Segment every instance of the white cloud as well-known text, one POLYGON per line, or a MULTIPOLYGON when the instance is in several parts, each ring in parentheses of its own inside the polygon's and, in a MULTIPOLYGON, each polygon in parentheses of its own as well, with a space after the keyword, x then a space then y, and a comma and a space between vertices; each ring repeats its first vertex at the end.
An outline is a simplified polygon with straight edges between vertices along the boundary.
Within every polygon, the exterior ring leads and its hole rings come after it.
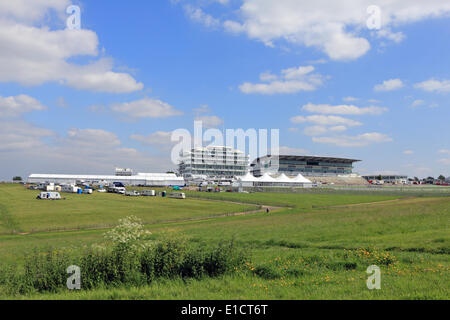
POLYGON ((350 97, 344 97, 342 100, 346 102, 351 102, 358 101, 359 99, 359 98, 348 96, 350 97))
POLYGON ((346 136, 348 135, 329 137, 313 137, 313 142, 320 143, 335 145, 341 147, 362 147, 370 145, 374 143, 390 142, 393 140, 385 134, 373 132, 374 133, 367 133, 355 136, 346 136))
POLYGON ((362 123, 354 120, 338 116, 315 115, 310 115, 312 116, 298 116, 291 118, 291 122, 294 123, 313 123, 321 125, 339 125, 354 126, 358 126, 362 125, 362 123))
POLYGON ((376 85, 374 88, 374 90, 378 92, 385 91, 392 91, 397 90, 405 86, 404 85, 402 81, 403 80, 397 79, 390 79, 382 82, 384 83, 376 85))
POLYGON ((256 84, 247 82, 239 86, 240 91, 247 94, 290 94, 302 91, 313 91, 323 84, 325 78, 321 75, 316 73, 311 73, 316 69, 312 66, 302 66, 295 68, 282 69, 280 77, 267 72, 260 74, 260 80, 268 83, 256 83, 256 84))
POLYGON ((412 150, 405 150, 404 149, 403 154, 408 155, 413 155, 414 153, 414 151, 412 150))
POLYGON ((194 114, 198 116, 205 113, 210 113, 211 111, 210 107, 208 105, 204 104, 204 105, 199 106, 201 107, 195 108, 193 110, 194 114))
POLYGON ((86 29, 78 30, 58 29, 52 30, 45 25, 48 20, 44 19, 51 10, 55 13, 52 17, 59 18, 58 22, 62 25, 68 1, 62 0, 49 0, 29 1, 19 0, 17 1, 2 1, 0 5, 0 82, 13 82, 29 86, 39 85, 49 82, 55 82, 67 85, 74 88, 93 91, 115 93, 126 93, 141 90, 144 86, 128 74, 114 72, 112 59, 104 58, 82 65, 71 62, 72 58, 83 56, 90 57, 98 57, 98 38, 95 32, 86 29))
POLYGON ((72 3, 68 0, 32 0, 34 1, 26 0, 13 0, 15 1, 2 0, 0 3, 0 19, 11 19, 25 23, 32 23, 41 20, 51 11, 61 12, 65 12, 65 9, 72 3))
POLYGON ((0 157, 2 161, 0 168, 0 178, 5 179, 10 179, 12 174, 25 176, 31 173, 62 173, 95 174, 111 174, 115 166, 131 167, 141 172, 162 172, 170 169, 174 169, 176 165, 171 162, 169 157, 151 156, 137 150, 123 145, 117 135, 111 132, 99 129, 85 129, 71 128, 64 137, 59 137, 54 131, 34 126, 23 121, 15 121, 13 122, 0 122, 0 157))
POLYGON ((438 159, 437 161, 442 164, 445 165, 450 166, 450 158, 440 158, 442 159, 438 159))
POLYGON ((450 155, 450 149, 440 149, 438 152, 442 154, 446 154, 450 155))
POLYGON ((111 105, 111 108, 114 112, 123 113, 133 118, 164 118, 181 115, 184 113, 178 110, 177 110, 172 106, 162 101, 153 99, 147 97, 140 100, 132 101, 133 102, 118 103, 111 105))
POLYGON ((372 115, 379 115, 383 113, 388 111, 388 109, 384 107, 371 106, 369 107, 360 108, 356 106, 352 105, 341 105, 333 106, 326 104, 316 104, 308 103, 302 107, 302 111, 303 110, 313 113, 328 114, 353 115, 363 115, 367 114, 372 115))
POLYGON ((4 157, 3 152, 7 151, 22 150, 26 150, 32 148, 38 148, 44 145, 41 139, 45 137, 55 136, 53 131, 46 129, 40 128, 22 121, 0 121, 0 153, 3 162, 4 157))
POLYGON ((347 130, 347 127, 342 125, 338 125, 340 126, 334 126, 327 129, 331 132, 342 132, 347 130))
POLYGON ((184 9, 189 18, 196 22, 200 23, 204 25, 209 28, 214 28, 219 26, 221 22, 217 19, 206 13, 200 8, 196 8, 188 4, 184 6, 184 9))
MULTIPOLYGON (((273 46, 275 41, 282 39, 290 43, 318 48, 327 54, 332 60, 344 60, 355 59, 365 54, 371 48, 368 40, 360 36, 361 31, 367 28, 366 24, 368 19, 367 8, 374 4, 372 0, 343 0, 339 1, 319 0, 314 1, 288 0, 244 0, 237 14, 238 19, 229 20, 224 23, 225 29, 235 33, 245 33, 249 38, 261 41, 268 45, 273 46)), ((382 29, 374 34, 378 37, 382 37, 397 42, 401 41, 404 37, 401 32, 395 32, 390 29, 392 28, 430 18, 435 18, 445 16, 450 12, 450 3, 446 0, 432 0, 425 2, 421 0, 391 0, 376 3, 381 10, 382 29)))
POLYGON ((44 110, 47 108, 35 99, 27 95, 22 94, 22 95, 6 97, 0 97, 0 118, 9 118, 16 117, 24 113, 39 110, 44 110))
POLYGON ((73 128, 67 131, 67 138, 64 140, 67 144, 77 148, 92 149, 99 149, 116 147, 120 146, 121 143, 116 134, 104 130, 98 129, 83 129, 73 128))
POLYGON ((450 92, 450 80, 444 80, 440 81, 435 79, 431 79, 429 80, 415 84, 414 87, 428 92, 434 92, 443 93, 450 92))
POLYGON ((170 132, 158 131, 154 133, 147 136, 137 135, 133 135, 129 137, 132 139, 138 141, 145 144, 152 145, 165 145, 174 143, 171 140, 172 132, 170 132))
POLYGON ((309 153, 309 151, 305 149, 297 148, 293 148, 285 146, 280 146, 279 149, 279 154, 282 155, 305 155, 309 153))
POLYGON ((417 99, 419 100, 414 100, 412 104, 411 103, 411 107, 417 107, 421 106, 425 104, 425 102, 426 101, 422 100, 417 99))
POLYGON ((329 131, 328 130, 326 127, 322 126, 309 126, 304 128, 303 133, 308 136, 317 136, 325 134, 329 131))
POLYGON ((215 128, 220 126, 223 125, 223 121, 221 118, 211 115, 213 116, 199 116, 194 119, 197 121, 202 121, 202 126, 206 128, 215 128))
POLYGON ((163 131, 158 131, 146 136, 135 134, 130 136, 131 139, 140 142, 145 145, 148 145, 153 146, 161 150, 166 152, 170 151, 172 147, 172 146, 176 143, 171 140, 172 133, 171 131, 167 132, 163 131))
POLYGON ((393 32, 388 28, 380 30, 376 33, 377 37, 381 38, 385 38, 392 41, 396 43, 399 43, 404 40, 405 36, 402 32, 393 32))
POLYGON ((308 136, 319 136, 324 135, 330 132, 333 133, 342 132, 347 130, 347 127, 343 125, 328 127, 317 125, 315 126, 309 126, 304 128, 303 133, 308 136))
POLYGON ((286 80, 299 79, 301 79, 306 75, 314 71, 316 67, 310 66, 301 66, 297 68, 291 68, 285 69, 281 72, 286 80))

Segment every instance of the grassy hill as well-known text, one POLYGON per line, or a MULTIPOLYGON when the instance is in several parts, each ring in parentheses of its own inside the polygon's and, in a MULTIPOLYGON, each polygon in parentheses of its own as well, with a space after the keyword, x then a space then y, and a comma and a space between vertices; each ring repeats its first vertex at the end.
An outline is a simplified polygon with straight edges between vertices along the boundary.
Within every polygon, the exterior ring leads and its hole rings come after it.
POLYGON ((122 286, 70 292, 63 288, 55 293, 30 293, 23 296, 10 294, 5 286, 0 285, 0 298, 67 299, 448 299, 450 286, 449 261, 450 227, 450 197, 404 197, 366 193, 344 193, 334 192, 287 194, 267 193, 245 194, 227 194, 189 193, 186 201, 160 198, 131 198, 109 194, 96 194, 91 197, 71 195, 65 202, 41 202, 34 199, 36 192, 28 191, 19 186, 0 185, 0 231, 0 259, 4 264, 21 263, 24 255, 35 247, 75 248, 103 242, 103 227, 112 225, 120 218, 133 214, 142 218, 155 241, 169 234, 185 238, 194 246, 207 248, 225 240, 235 239, 237 246, 248 254, 245 265, 218 277, 158 279, 144 286, 122 286), (368 290, 366 286, 366 268, 373 264, 379 265, 382 273, 382 290, 368 290), (217 216, 221 213, 242 212, 256 209, 253 204, 282 207, 269 213, 261 212, 232 216, 217 216), (13 230, 23 232, 37 230, 32 234, 10 234, 13 230))

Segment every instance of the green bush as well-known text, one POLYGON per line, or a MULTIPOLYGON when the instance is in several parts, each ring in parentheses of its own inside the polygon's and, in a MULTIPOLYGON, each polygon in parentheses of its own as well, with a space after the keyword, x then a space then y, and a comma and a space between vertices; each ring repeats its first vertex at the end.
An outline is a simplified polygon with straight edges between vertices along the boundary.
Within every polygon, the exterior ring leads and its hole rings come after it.
POLYGON ((40 292, 46 291, 55 292, 59 288, 66 286, 68 276, 66 272, 68 266, 74 264, 70 260, 67 253, 50 249, 46 250, 48 251, 40 252, 36 250, 25 258, 24 273, 24 279, 23 283, 28 285, 40 292))
POLYGON ((232 240, 229 244, 220 243, 217 247, 210 249, 200 249, 187 244, 184 240, 169 238, 153 243, 146 242, 146 237, 149 233, 143 230, 143 226, 140 220, 134 217, 130 217, 120 220, 120 225, 105 234, 106 238, 113 244, 109 246, 85 249, 78 255, 65 251, 55 251, 50 249, 43 252, 35 251, 26 257, 23 273, 11 268, 0 271, 0 285, 14 288, 19 293, 24 293, 30 290, 53 292, 66 288, 68 276, 67 268, 73 264, 81 268, 81 289, 90 289, 105 286, 115 286, 128 285, 139 286, 159 278, 199 278, 205 276, 215 277, 226 273, 243 265, 245 258, 244 254, 236 249, 232 240))
POLYGON ((258 276, 262 278, 270 280, 275 279, 281 278, 282 276, 281 271, 269 265, 259 265, 261 266, 256 266, 253 272, 258 276))

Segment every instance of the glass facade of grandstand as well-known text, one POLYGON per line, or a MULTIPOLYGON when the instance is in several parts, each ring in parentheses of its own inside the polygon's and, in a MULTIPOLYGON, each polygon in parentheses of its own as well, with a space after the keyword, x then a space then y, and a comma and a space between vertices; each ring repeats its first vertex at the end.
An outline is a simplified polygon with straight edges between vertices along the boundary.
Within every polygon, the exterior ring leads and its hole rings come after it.
POLYGON ((255 160, 251 165, 251 171, 255 177, 264 175, 264 173, 274 174, 279 173, 279 174, 283 173, 289 176, 294 176, 300 173, 305 176, 326 176, 349 175, 353 173, 353 163, 360 160, 325 157, 301 156, 294 156, 280 155, 277 162, 272 156, 261 157, 255 160))
POLYGON ((185 152, 180 154, 179 172, 185 179, 189 180, 199 178, 205 178, 218 180, 225 179, 231 179, 237 176, 244 176, 248 170, 249 159, 243 152, 227 147, 217 147, 198 148, 194 148, 189 152, 185 152))

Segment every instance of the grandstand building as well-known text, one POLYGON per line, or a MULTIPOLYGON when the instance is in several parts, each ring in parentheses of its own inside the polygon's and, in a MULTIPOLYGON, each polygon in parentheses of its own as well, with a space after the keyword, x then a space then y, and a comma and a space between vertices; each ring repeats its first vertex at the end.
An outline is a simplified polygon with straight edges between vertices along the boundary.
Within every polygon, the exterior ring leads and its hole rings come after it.
POLYGON ((277 157, 269 155, 258 158, 252 162, 251 167, 252 174, 257 177, 264 175, 266 173, 272 174, 283 173, 289 176, 294 176, 301 174, 304 176, 327 176, 350 175, 353 173, 353 163, 360 161, 359 160, 329 157, 305 156, 281 155, 277 157))
POLYGON ((221 180, 232 179, 238 176, 244 176, 248 171, 249 157, 239 150, 235 150, 229 147, 220 146, 210 146, 205 148, 194 148, 187 152, 180 153, 179 172, 180 175, 187 180, 205 179, 212 180, 221 180))
POLYGON ((250 172, 256 177, 260 177, 266 174, 275 175, 285 175, 289 177, 294 177, 300 174, 306 177, 313 183, 344 185, 366 185, 369 183, 358 174, 353 172, 353 164, 361 160, 330 157, 306 156, 286 155, 274 156, 268 155, 254 160, 250 166, 250 172))

